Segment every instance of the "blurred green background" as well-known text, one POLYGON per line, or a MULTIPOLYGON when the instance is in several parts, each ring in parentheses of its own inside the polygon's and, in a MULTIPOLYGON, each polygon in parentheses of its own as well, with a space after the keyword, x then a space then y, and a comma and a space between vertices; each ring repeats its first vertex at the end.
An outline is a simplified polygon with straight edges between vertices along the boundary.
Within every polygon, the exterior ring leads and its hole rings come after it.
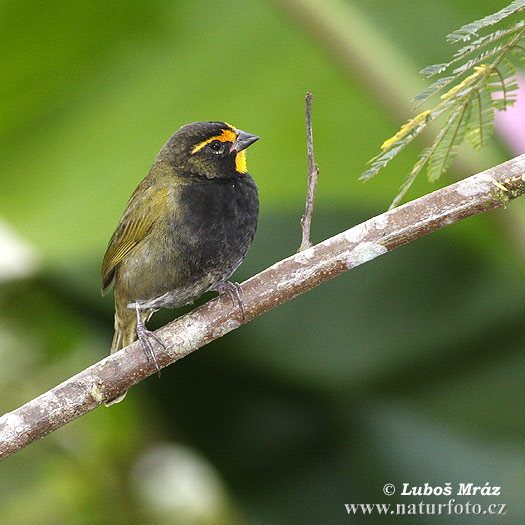
MULTIPOLYGON (((346 515, 344 503, 444 503, 450 498, 400 496, 401 484, 443 486, 450 481, 457 503, 507 504, 506 524, 525 521, 524 395, 525 297, 525 203, 522 198, 508 207, 453 225, 356 269, 284 305, 197 352, 130 390, 125 402, 108 409, 101 407, 0 463, 0 524, 48 524, 63 523, 256 524, 384 522, 384 518, 346 515), (458 482, 501 486, 501 497, 456 496, 458 482), (394 483, 398 492, 390 498, 382 493, 385 483, 394 483)), ((235 276, 239 282, 298 249, 306 183, 304 95, 312 90, 315 154, 321 170, 312 234, 315 243, 386 210, 423 143, 416 144, 392 163, 392 167, 367 184, 356 181, 369 159, 410 115, 410 100, 427 85, 416 74, 425 65, 447 60, 453 50, 444 37, 462 25, 502 8, 506 1, 441 0, 437 2, 350 0, 302 1, 54 1, 5 0, 0 3, 0 179, 0 414, 13 409, 107 355, 112 337, 113 297, 100 298, 99 270, 106 246, 133 189, 147 172, 163 143, 185 122, 223 119, 263 138, 248 153, 248 168, 260 187, 260 225, 250 254, 235 276)), ((441 185, 514 156, 497 137, 482 155, 467 154, 441 185)), ((485 517, 462 516, 388 516, 391 523, 482 523, 485 517)), ((408 193, 411 199, 437 188, 420 179, 408 193)), ((164 311, 155 315, 149 326, 156 328, 182 312, 164 311)))

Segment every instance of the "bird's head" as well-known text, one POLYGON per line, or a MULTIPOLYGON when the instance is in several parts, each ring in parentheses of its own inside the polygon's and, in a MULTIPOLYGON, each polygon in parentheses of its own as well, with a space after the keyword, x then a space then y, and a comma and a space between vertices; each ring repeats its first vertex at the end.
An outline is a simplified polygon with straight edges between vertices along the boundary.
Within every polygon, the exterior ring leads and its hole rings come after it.
POLYGON ((208 122, 195 122, 181 127, 168 141, 157 156, 157 162, 167 162, 174 166, 179 172, 194 176, 204 177, 208 179, 223 178, 230 178, 247 172, 245 149, 260 138, 258 136, 244 132, 224 122, 210 121, 208 122))

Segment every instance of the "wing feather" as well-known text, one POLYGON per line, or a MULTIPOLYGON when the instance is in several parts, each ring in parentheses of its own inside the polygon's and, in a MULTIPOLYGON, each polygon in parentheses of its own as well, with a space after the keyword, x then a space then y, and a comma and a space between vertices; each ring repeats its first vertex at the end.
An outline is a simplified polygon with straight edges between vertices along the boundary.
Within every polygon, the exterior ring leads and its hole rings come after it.
POLYGON ((140 242, 144 240, 166 206, 170 189, 166 186, 162 187, 149 185, 145 179, 137 188, 130 199, 122 218, 109 243, 102 265, 102 282, 101 291, 103 296, 110 289, 113 283, 116 269, 122 261, 140 242))

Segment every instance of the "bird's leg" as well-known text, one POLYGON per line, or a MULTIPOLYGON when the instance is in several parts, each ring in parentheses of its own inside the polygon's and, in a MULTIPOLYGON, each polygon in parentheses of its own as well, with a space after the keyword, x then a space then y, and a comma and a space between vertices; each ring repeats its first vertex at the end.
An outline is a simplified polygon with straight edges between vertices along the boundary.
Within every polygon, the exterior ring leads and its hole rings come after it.
POLYGON ((159 378, 161 372, 149 337, 151 337, 166 351, 166 347, 164 344, 156 334, 147 329, 142 319, 139 306, 135 302, 135 306, 137 318, 137 323, 136 330, 137 336, 141 343, 143 350, 149 362, 150 358, 153 362, 157 371, 159 378))
POLYGON ((216 291, 221 295, 227 294, 230 298, 234 307, 236 302, 242 314, 242 320, 246 319, 245 318, 245 310, 243 301, 242 296, 242 289, 238 282, 234 282, 227 281, 222 283, 218 286, 216 291))

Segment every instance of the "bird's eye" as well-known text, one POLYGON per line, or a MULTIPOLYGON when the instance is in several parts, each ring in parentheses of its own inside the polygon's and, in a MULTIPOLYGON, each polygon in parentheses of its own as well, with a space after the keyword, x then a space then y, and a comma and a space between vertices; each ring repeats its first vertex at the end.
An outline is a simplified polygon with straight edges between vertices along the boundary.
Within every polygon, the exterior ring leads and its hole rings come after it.
POLYGON ((209 146, 211 150, 215 153, 222 153, 222 152, 224 148, 224 143, 220 141, 216 140, 215 140, 211 142, 209 146))

